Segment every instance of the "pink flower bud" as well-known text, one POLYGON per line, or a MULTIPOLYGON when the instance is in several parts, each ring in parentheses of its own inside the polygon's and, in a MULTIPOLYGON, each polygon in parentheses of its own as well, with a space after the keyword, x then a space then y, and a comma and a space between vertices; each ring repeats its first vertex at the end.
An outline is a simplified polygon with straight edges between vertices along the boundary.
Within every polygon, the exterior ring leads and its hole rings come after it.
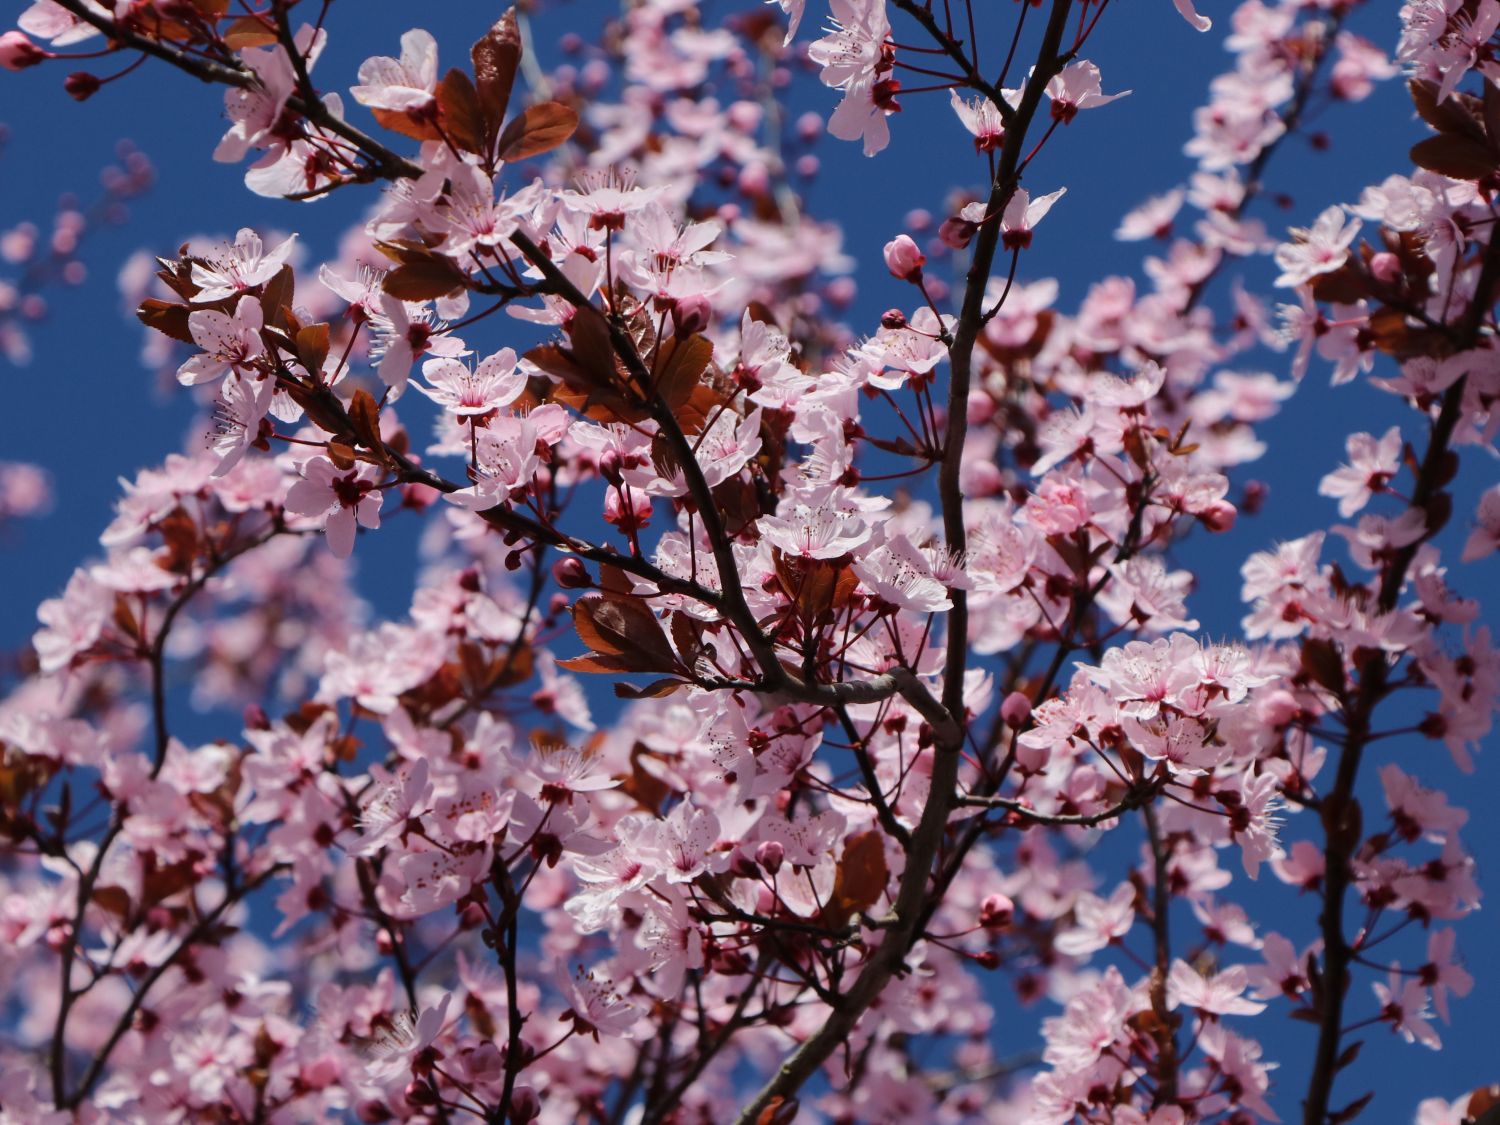
POLYGON ((785 856, 784 845, 777 840, 770 840, 762 843, 757 847, 756 856, 757 861, 768 874, 775 876, 782 867, 785 856))
POLYGON ((540 1102, 538 1096, 533 1089, 527 1086, 517 1086, 513 1092, 510 1103, 510 1119, 518 1125, 522 1125, 536 1119, 540 1113, 540 1102))
POLYGON ((711 304, 705 296, 698 294, 678 300, 671 313, 676 338, 681 340, 702 332, 710 323, 712 311, 711 304))
POLYGON ((1013 729, 1018 729, 1028 721, 1031 713, 1031 703, 1029 697, 1023 692, 1016 691, 1009 694, 1003 702, 1000 711, 1001 717, 1006 724, 1013 729))
POLYGON ((1394 284, 1399 278, 1401 274, 1401 265, 1397 256, 1389 252, 1383 252, 1373 255, 1369 262, 1369 268, 1372 275, 1381 282, 1387 284, 1394 284))
POLYGON ((891 274, 898 279, 915 283, 919 281, 926 258, 916 243, 908 235, 902 234, 884 245, 884 260, 891 274))
POLYGON ((1233 504, 1223 500, 1219 500, 1211 504, 1199 514, 1199 518, 1203 525, 1211 532, 1218 533, 1228 531, 1234 524, 1237 513, 1233 504))
POLYGON ((943 243, 953 249, 965 249, 978 231, 978 224, 954 215, 939 226, 938 237, 943 243))
POLYGON ((883 313, 880 320, 881 326, 887 329, 894 330, 904 328, 907 323, 904 313, 899 309, 892 308, 883 313))
POLYGON ((39 64, 47 58, 54 56, 38 47, 22 32, 13 30, 0 35, 0 68, 12 71, 16 71, 39 64))
POLYGON ((981 925, 987 929, 999 929, 1009 925, 1014 918, 1014 903, 1007 895, 996 893, 988 896, 982 901, 979 916, 981 925))
POLYGON ((599 471, 604 480, 612 486, 619 487, 622 483, 621 469, 622 459, 619 453, 613 448, 604 452, 599 460, 599 471))
POLYGON ((575 557, 569 556, 559 560, 552 566, 552 576, 558 585, 566 589, 580 589, 591 588, 594 584, 592 578, 581 560, 575 557))

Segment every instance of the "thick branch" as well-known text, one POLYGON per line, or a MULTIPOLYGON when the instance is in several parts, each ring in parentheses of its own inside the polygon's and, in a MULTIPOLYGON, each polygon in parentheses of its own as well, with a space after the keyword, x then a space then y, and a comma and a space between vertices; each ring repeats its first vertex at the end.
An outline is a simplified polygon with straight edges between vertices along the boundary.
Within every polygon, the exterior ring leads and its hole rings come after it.
MULTIPOLYGON (((753 1125, 768 1106, 791 1099, 854 1030, 862 1016, 904 964, 905 955, 919 935, 926 912, 930 871, 942 842, 955 796, 963 741, 963 685, 967 653, 967 601, 963 590, 953 590, 948 624, 948 654, 942 705, 957 729, 937 732, 928 799, 913 836, 893 907, 885 921, 883 940, 824 1024, 798 1048, 739 1115, 739 1125, 753 1125)), ((1001 167, 991 191, 990 218, 978 236, 950 358, 952 370, 944 461, 938 482, 948 549, 962 552, 966 543, 959 470, 965 435, 973 349, 979 332, 984 295, 999 235, 999 214, 1016 185, 1022 145, 1047 83, 1060 67, 1060 46, 1073 0, 1053 0, 1050 19, 1039 51, 1038 64, 1026 84, 1014 126, 1007 131, 1001 167)))
MULTIPOLYGON (((1345 736, 1333 788, 1320 804, 1326 828, 1324 906, 1320 922, 1324 949, 1322 1006, 1314 1065, 1304 1104, 1304 1125, 1325 1125, 1340 1053, 1345 996, 1350 982, 1349 967, 1355 953, 1346 939, 1344 921, 1345 898, 1351 882, 1351 860, 1360 843, 1354 791, 1364 750, 1371 738, 1373 711, 1386 694, 1390 665, 1377 659, 1363 666, 1358 694, 1345 711, 1345 736)), ((1451 439, 1461 416, 1467 375, 1447 389, 1418 473, 1408 508, 1423 512, 1450 478, 1451 439)), ((1500 277, 1500 239, 1492 238, 1486 247, 1473 299, 1462 324, 1462 341, 1469 347, 1476 345, 1493 303, 1493 294, 1500 277)), ((1398 550, 1382 578, 1376 606, 1385 615, 1394 610, 1421 541, 1398 550)))

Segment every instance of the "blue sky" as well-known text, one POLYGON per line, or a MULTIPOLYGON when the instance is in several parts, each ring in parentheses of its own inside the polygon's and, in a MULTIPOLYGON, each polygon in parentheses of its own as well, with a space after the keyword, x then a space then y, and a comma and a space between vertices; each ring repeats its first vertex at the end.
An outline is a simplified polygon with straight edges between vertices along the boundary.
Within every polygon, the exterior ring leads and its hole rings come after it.
MULTIPOLYGON (((192 415, 184 396, 161 392, 138 362, 141 334, 116 295, 115 272, 133 250, 169 254, 191 234, 230 235, 240 226, 299 231, 314 253, 330 252, 339 232, 359 217, 369 198, 354 191, 302 206, 260 199, 243 189, 241 167, 213 164, 209 155, 223 128, 220 91, 152 66, 79 105, 62 94, 60 66, 0 76, 0 118, 12 131, 0 163, 0 230, 24 218, 47 227, 58 194, 72 190, 88 201, 118 137, 129 137, 153 159, 160 179, 124 226, 91 233, 86 256, 91 276, 81 287, 49 293, 52 316, 33 330, 34 360, 25 368, 0 367, 8 408, 0 412, 0 459, 37 461, 52 471, 58 499, 52 515, 12 530, 0 545, 0 648, 22 644, 35 626, 35 604, 61 590, 72 567, 93 553, 119 490, 115 481, 183 446, 192 415)), ((1228 63, 1220 26, 1199 37, 1174 13, 1168 0, 1143 0, 1109 9, 1087 52, 1103 69, 1106 92, 1132 88, 1132 95, 1061 130, 1030 176, 1033 193, 1069 187, 1023 264, 1022 279, 1056 275, 1062 283, 1059 307, 1074 309, 1091 282, 1111 272, 1139 276, 1140 246, 1116 243, 1110 235, 1124 210, 1184 179, 1191 167, 1180 150, 1211 76, 1228 63)), ((1180 556, 1203 580, 1190 605, 1212 635, 1232 635, 1240 616, 1238 567, 1249 552, 1332 523, 1335 504, 1316 495, 1317 480, 1342 460, 1342 433, 1400 423, 1417 438, 1416 419, 1398 401, 1360 385, 1331 389, 1317 361, 1279 420, 1262 429, 1270 452, 1240 476, 1270 483, 1267 509, 1226 537, 1197 536, 1180 556)), ((867 330, 883 308, 911 298, 880 266, 879 250, 914 206, 942 214, 947 189, 979 181, 983 169, 962 138, 941 93, 906 99, 888 152, 866 161, 855 147, 826 138, 817 146, 825 169, 808 194, 812 211, 844 222, 847 250, 860 260, 860 294, 850 322, 867 330)), ((1340 1090, 1351 1098, 1374 1083, 1382 1095, 1377 1120, 1404 1120, 1421 1096, 1456 1093, 1497 1078, 1490 1014, 1500 1000, 1500 979, 1483 971, 1500 935, 1492 913, 1482 913, 1460 926, 1460 943, 1481 981, 1474 995, 1459 1004, 1439 1055, 1396 1043, 1382 1027, 1371 1030, 1364 1056, 1340 1090)), ((1275 158, 1269 176, 1272 192, 1288 195, 1285 209, 1263 200, 1257 212, 1273 230, 1308 222, 1328 203, 1355 200, 1363 186, 1407 167, 1406 149, 1424 135, 1398 83, 1359 107, 1333 106, 1315 119, 1333 138, 1332 150, 1318 155, 1297 139, 1275 158)), ((328 89, 349 85, 360 59, 396 51, 398 37, 417 10, 453 62, 483 30, 499 6, 365 0, 331 9, 332 42, 316 73, 328 89)), ((379 571, 363 553, 363 587, 383 612, 400 614, 409 599, 413 536, 397 528, 380 536, 379 571)), ((1287 1021, 1265 1043, 1288 1087, 1275 1101, 1287 1118, 1296 1114, 1301 1058, 1312 1050, 1313 1029, 1287 1021)), ((613 8, 588 0, 558 7, 537 23, 543 61, 559 57, 552 43, 564 29, 589 38, 613 8)), ((1431 782, 1456 783, 1445 751, 1429 742, 1409 742, 1384 749, 1370 767, 1389 759, 1431 782)), ((1464 452, 1471 484, 1460 492, 1449 550, 1472 513, 1476 490, 1497 476, 1484 453, 1464 452)), ((1249 905, 1279 919, 1290 907, 1310 926, 1315 910, 1264 876, 1249 905)), ((1352 26, 1384 45, 1394 41, 1394 4, 1376 3, 1357 13, 1352 26)), ((1486 870, 1500 855, 1500 840, 1477 815, 1465 836, 1486 870)), ((1495 560, 1459 570, 1457 585, 1470 594, 1500 587, 1495 560)), ((829 93, 815 88, 796 93, 793 110, 832 108, 829 93)), ((1236 365, 1284 374, 1286 359, 1265 354, 1236 365)), ((1367 979, 1356 982, 1354 1012, 1372 1005, 1367 979)), ((1249 269, 1252 289, 1265 290, 1268 268, 1249 269)), ((1224 277, 1213 292, 1220 308, 1229 290, 1224 277)), ((813 0, 803 35, 822 17, 813 0)), ((1209 2, 1202 9, 1218 17, 1229 6, 1209 2)))

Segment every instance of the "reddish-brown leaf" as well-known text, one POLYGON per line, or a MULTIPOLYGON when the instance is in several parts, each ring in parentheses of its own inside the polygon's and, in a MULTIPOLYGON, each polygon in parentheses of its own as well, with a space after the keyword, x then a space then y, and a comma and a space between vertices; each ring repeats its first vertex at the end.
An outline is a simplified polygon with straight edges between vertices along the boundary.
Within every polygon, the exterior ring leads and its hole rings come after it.
POLYGON ((185 305, 173 303, 154 298, 148 298, 141 303, 137 310, 137 316, 144 324, 176 340, 189 344, 195 344, 189 328, 189 317, 190 309, 185 305))
POLYGON ((636 700, 648 698, 659 698, 667 696, 687 685, 685 681, 674 678, 665 678, 655 680, 640 688, 621 682, 614 684, 614 692, 616 697, 629 700, 636 700))
POLYGON ((1307 638, 1301 644, 1301 669, 1312 681, 1337 694, 1342 693, 1346 685, 1343 661, 1338 648, 1334 642, 1320 638, 1307 638))
POLYGON ((277 42, 277 36, 274 30, 266 25, 261 19, 254 17, 242 17, 232 22, 222 35, 225 45, 236 51, 248 48, 269 46, 277 42))
POLYGON ((382 286, 389 295, 405 301, 422 301, 444 297, 467 287, 468 277, 449 259, 440 255, 430 255, 424 259, 412 261, 399 266, 386 275, 382 286))
POLYGON ((577 128, 578 118, 574 110, 558 102, 543 102, 528 108, 507 125, 497 141, 498 159, 511 162, 550 151, 568 140, 577 128))
POLYGON ((455 68, 449 71, 437 89, 437 97, 442 116, 443 126, 449 138, 459 147, 472 153, 483 154, 488 143, 484 133, 484 119, 474 85, 466 73, 455 68))
POLYGON ((876 904, 885 891, 889 876, 885 855, 882 834, 876 831, 868 831, 849 837, 837 865, 834 893, 834 902, 846 912, 866 911, 876 904))
POLYGON ((514 8, 510 8, 473 47, 471 53, 478 101, 486 121, 487 130, 486 145, 492 143, 505 117, 522 54, 522 44, 514 8))
POLYGON ((624 657, 630 662, 632 671, 646 672, 677 673, 682 670, 656 616, 644 602, 635 598, 590 594, 578 599, 573 608, 575 629, 592 654, 624 657))
POLYGON ((128 891, 118 885, 107 885, 94 888, 91 898, 92 903, 123 919, 129 916, 131 901, 128 891))
POLYGON ((320 373, 329 352, 330 342, 330 332, 328 323, 316 323, 300 328, 295 335, 295 346, 298 357, 310 375, 316 378, 320 373))
POLYGON ((287 314, 291 309, 294 302, 295 290, 295 275, 291 265, 285 265, 263 286, 261 296, 265 324, 269 327, 285 327, 287 320, 287 314))
POLYGON ((371 112, 382 127, 405 136, 419 140, 441 140, 441 135, 434 122, 414 117, 406 111, 395 111, 379 108, 372 108, 371 112))
POLYGON ((1482 141, 1454 134, 1442 134, 1419 142, 1410 149, 1410 159, 1420 167, 1455 179, 1477 181, 1493 173, 1500 165, 1500 156, 1482 141))
POLYGON ((1485 138, 1483 107, 1478 99, 1469 94, 1460 92, 1439 103, 1436 96, 1439 88, 1435 83, 1413 79, 1407 85, 1418 115, 1438 133, 1466 137, 1483 142, 1485 138))
POLYGON ((653 365, 655 371, 654 386, 657 393, 674 414, 688 402, 712 359, 713 346, 704 336, 696 335, 684 340, 668 337, 662 345, 653 365))
POLYGON ((379 432, 379 408, 372 395, 361 387, 355 391, 348 408, 348 416, 355 435, 364 448, 374 451, 382 449, 383 445, 379 432))

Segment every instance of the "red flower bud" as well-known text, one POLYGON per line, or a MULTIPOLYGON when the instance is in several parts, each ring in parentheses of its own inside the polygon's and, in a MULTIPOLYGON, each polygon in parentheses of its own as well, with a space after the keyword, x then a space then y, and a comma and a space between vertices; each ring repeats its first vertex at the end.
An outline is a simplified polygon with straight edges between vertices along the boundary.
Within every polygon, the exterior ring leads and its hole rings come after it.
POLYGON ((559 560, 552 566, 552 575, 555 582, 565 589, 585 589, 594 587, 594 581, 581 560, 576 557, 570 556, 559 560))
POLYGON ((68 75, 64 82, 64 88, 67 93, 76 100, 81 102, 86 100, 98 91, 102 83, 98 77, 86 71, 79 71, 68 75))

